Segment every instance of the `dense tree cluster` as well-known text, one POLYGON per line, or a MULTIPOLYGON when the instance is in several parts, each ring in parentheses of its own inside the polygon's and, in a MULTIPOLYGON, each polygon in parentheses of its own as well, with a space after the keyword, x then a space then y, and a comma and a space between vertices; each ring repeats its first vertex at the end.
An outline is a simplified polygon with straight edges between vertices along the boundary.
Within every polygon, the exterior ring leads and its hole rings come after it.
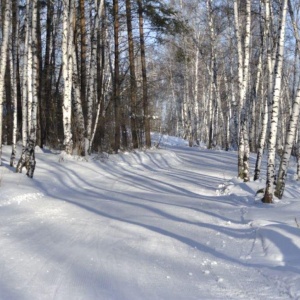
MULTIPOLYGON (((263 153, 268 150, 268 166, 264 202, 272 202, 274 194, 282 198, 289 160, 292 154, 300 161, 298 120, 300 94, 298 65, 300 45, 298 30, 298 21, 299 2, 290 0, 189 0, 150 0, 0 0, 1 10, 0 113, 0 144, 12 144, 11 165, 15 165, 17 140, 22 140, 23 151, 17 167, 18 172, 25 166, 29 176, 33 176, 35 164, 34 151, 36 145, 63 149, 69 154, 87 155, 94 151, 108 151, 117 152, 121 149, 132 149, 151 146, 150 130, 158 130, 188 139, 190 146, 204 142, 207 147, 238 150, 238 176, 246 182, 253 175, 255 180, 259 178, 263 153), (254 175, 249 172, 249 152, 258 152, 254 175)), ((297 173, 300 179, 300 165, 297 173)))
POLYGON ((151 146, 150 135, 150 124, 153 112, 149 99, 147 76, 146 41, 150 31, 158 32, 171 31, 177 22, 171 17, 175 13, 161 1, 138 1, 70 0, 0 0, 2 15, 0 22, 2 31, 1 46, 0 90, 1 97, 0 108, 0 128, 1 144, 13 144, 11 165, 15 165, 16 141, 22 139, 23 153, 16 170, 20 171, 25 165, 29 176, 33 176, 35 163, 34 150, 36 145, 63 149, 70 154, 86 155, 94 151, 112 151, 117 152, 121 149, 131 149, 151 146))
POLYGON ((288 164, 292 153, 297 158, 299 167, 299 142, 298 133, 299 97, 298 93, 299 77, 298 15, 299 1, 242 0, 222 1, 203 0, 199 1, 173 1, 171 6, 178 11, 178 17, 185 22, 190 30, 166 41, 159 57, 159 76, 165 87, 161 94, 162 126, 169 134, 184 136, 191 144, 203 142, 210 148, 234 149, 238 151, 238 177, 248 182, 251 174, 257 180, 260 176, 262 156, 265 150, 268 156, 268 163, 265 193, 263 197, 263 202, 272 202, 274 194, 281 199, 283 193, 288 164), (249 152, 257 152, 257 159, 254 174, 249 173, 249 152))

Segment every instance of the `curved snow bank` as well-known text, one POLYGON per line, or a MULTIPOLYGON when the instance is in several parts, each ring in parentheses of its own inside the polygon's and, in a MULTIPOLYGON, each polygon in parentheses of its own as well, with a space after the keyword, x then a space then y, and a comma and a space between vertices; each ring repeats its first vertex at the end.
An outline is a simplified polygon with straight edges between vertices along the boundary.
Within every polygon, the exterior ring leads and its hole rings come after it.
POLYGON ((11 205, 12 204, 16 204, 20 205, 23 202, 28 202, 34 200, 39 199, 44 196, 44 194, 39 192, 27 193, 17 195, 13 192, 8 189, 8 190, 1 195, 1 200, 0 207, 5 206, 11 205))
POLYGON ((151 133, 151 139, 153 143, 154 141, 155 146, 165 147, 168 146, 188 146, 188 141, 185 140, 179 137, 175 137, 155 132, 153 133, 151 133))
POLYGON ((182 163, 179 157, 173 152, 169 150, 159 150, 154 150, 140 151, 120 153, 115 155, 110 155, 107 162, 110 166, 118 165, 119 166, 126 166, 150 169, 155 169, 159 168, 164 169, 177 166, 182 163))

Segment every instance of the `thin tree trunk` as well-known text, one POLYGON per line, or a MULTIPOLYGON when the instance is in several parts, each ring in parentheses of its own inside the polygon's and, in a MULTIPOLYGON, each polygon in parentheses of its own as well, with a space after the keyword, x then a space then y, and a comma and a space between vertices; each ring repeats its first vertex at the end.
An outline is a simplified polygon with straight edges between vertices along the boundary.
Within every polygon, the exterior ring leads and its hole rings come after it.
POLYGON ((86 65, 87 57, 87 33, 86 28, 85 7, 85 0, 79 0, 80 22, 80 45, 81 49, 80 54, 80 75, 81 89, 80 87, 81 95, 81 103, 82 101, 84 115, 86 116, 88 110, 87 105, 86 93, 87 91, 87 63, 86 65))
POLYGON ((114 92, 113 90, 114 96, 113 94, 114 99, 114 103, 115 129, 114 152, 117 153, 120 148, 120 127, 121 123, 120 100, 120 76, 119 71, 120 73, 119 66, 119 1, 117 0, 113 0, 113 5, 114 27, 114 34, 115 60, 114 65, 115 63, 114 74, 114 92))
POLYGON ((75 151, 77 155, 83 156, 86 154, 85 143, 85 135, 84 137, 85 131, 84 118, 81 99, 80 88, 80 84, 78 72, 78 68, 75 47, 73 47, 72 55, 73 57, 73 73, 72 80, 73 92, 74 96, 72 98, 72 103, 74 118, 74 124, 75 132, 73 142, 74 143, 73 147, 73 151, 75 151))
POLYGON ((0 69, 0 167, 2 164, 2 134, 3 128, 2 124, 3 114, 3 103, 4 93, 5 79, 5 75, 7 63, 8 52, 9 40, 11 21, 11 0, 7 0, 6 2, 5 0, 4 18, 3 29, 3 35, 1 47, 0 69))
POLYGON ((72 154, 73 146, 71 127, 71 102, 72 80, 73 70, 72 47, 74 47, 73 34, 74 36, 73 20, 74 22, 74 1, 64 0, 63 2, 64 6, 63 13, 63 41, 62 45, 63 65, 64 90, 63 97, 63 116, 64 138, 64 147, 67 154, 72 154))
POLYGON ((249 70, 250 48, 250 41, 251 19, 251 1, 249 0, 246 1, 246 19, 243 48, 242 49, 241 28, 239 17, 238 2, 239 1, 235 0, 234 3, 234 9, 235 27, 236 37, 238 45, 238 77, 239 95, 241 108, 240 127, 240 131, 238 157, 238 176, 245 181, 249 181, 249 141, 247 127, 247 93, 249 86, 249 70))
POLYGON ((149 148, 151 147, 150 124, 150 116, 149 112, 148 93, 147 75, 146 64, 145 44, 144 29, 143 5, 141 0, 137 0, 138 7, 139 23, 140 42, 141 54, 142 77, 143 95, 143 101, 144 119, 145 141, 146 147, 149 148))
POLYGON ((299 115, 300 95, 300 85, 299 83, 297 92, 293 105, 292 112, 286 136, 286 139, 282 157, 279 169, 277 180, 275 195, 280 199, 282 198, 285 187, 288 166, 293 146, 295 135, 296 130, 297 128, 299 115))
POLYGON ((17 165, 16 170, 17 173, 21 173, 24 166, 25 166, 28 159, 27 143, 28 141, 28 74, 28 69, 29 37, 30 33, 29 28, 30 16, 29 18, 30 10, 30 6, 27 0, 26 10, 25 21, 25 32, 24 51, 23 56, 24 54, 24 64, 23 75, 22 82, 23 80, 22 93, 22 153, 17 165))
MULTIPOLYGON (((291 154, 299 121, 299 116, 300 94, 300 83, 299 81, 296 95, 293 104, 286 136, 285 144, 277 178, 277 182, 275 194, 280 200, 282 197, 284 192, 287 173, 287 169, 289 164, 291 154)), ((296 23, 294 19, 293 12, 290 0, 288 0, 289 11, 291 16, 292 21, 297 44, 298 50, 300 50, 300 39, 298 33, 298 29, 296 23)))
POLYGON ((128 43, 129 60, 130 78, 130 100, 131 114, 130 118, 131 124, 131 129, 133 149, 139 148, 138 147, 138 142, 136 120, 136 114, 137 116, 136 109, 137 87, 135 70, 134 53, 134 45, 132 27, 131 0, 126 0, 126 17, 127 21, 128 43))
POLYGON ((277 50, 275 70, 275 80, 273 93, 272 106, 270 125, 270 130, 268 144, 268 159, 267 174, 266 187, 264 196, 262 200, 265 203, 272 203, 273 201, 274 184, 275 178, 275 159, 277 132, 278 122, 279 100, 281 92, 282 70, 284 49, 285 31, 286 24, 287 6, 287 0, 283 0, 281 21, 279 33, 278 49, 277 50))
POLYGON ((260 135, 256 162, 254 174, 254 180, 258 180, 260 176, 262 159, 265 145, 267 131, 268 121, 268 97, 266 97, 265 102, 263 115, 261 132, 260 135))
POLYGON ((52 17, 54 12, 53 5, 51 0, 47 0, 47 9, 46 32, 46 40, 45 49, 44 66, 42 74, 42 84, 41 88, 42 96, 41 102, 43 107, 46 111, 42 116, 44 115, 44 119, 41 123, 43 130, 42 137, 41 137, 43 145, 47 145, 49 141, 50 128, 51 116, 51 104, 52 100, 51 85, 51 56, 50 58, 51 37, 53 30, 53 24, 52 17))
POLYGON ((13 121, 12 144, 12 151, 10 161, 10 166, 15 166, 16 162, 16 152, 17 134, 18 116, 17 118, 18 111, 17 113, 18 108, 17 89, 17 64, 18 42, 19 38, 18 33, 19 28, 18 23, 18 14, 19 14, 17 1, 15 0, 12 3, 13 12, 12 29, 11 49, 10 54, 11 54, 10 61, 11 77, 12 89, 12 93, 13 121))

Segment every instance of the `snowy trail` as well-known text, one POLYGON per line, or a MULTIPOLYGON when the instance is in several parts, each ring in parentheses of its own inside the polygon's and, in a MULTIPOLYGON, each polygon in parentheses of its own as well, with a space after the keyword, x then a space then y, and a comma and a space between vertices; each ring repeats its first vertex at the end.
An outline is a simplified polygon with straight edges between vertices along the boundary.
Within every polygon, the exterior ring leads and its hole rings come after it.
MULTIPOLYGON (((20 174, 13 174, 9 167, 2 169, 1 181, 0 224, 1 245, 0 260, 0 299, 111 299, 115 300, 166 299, 300 299, 300 288, 296 289, 300 279, 299 264, 285 268, 281 261, 264 259, 265 252, 257 225, 252 222, 250 197, 247 185, 239 185, 242 190, 239 194, 225 194, 218 192, 224 182, 235 176, 236 157, 234 153, 201 151, 187 148, 173 148, 172 152, 167 150, 151 151, 141 154, 123 154, 103 162, 96 161, 84 162, 68 160, 59 163, 57 155, 43 153, 37 154, 37 169, 33 181, 20 174)), ((295 244, 295 251, 299 251, 299 245, 295 244)), ((298 236, 298 231, 290 233, 298 236)))

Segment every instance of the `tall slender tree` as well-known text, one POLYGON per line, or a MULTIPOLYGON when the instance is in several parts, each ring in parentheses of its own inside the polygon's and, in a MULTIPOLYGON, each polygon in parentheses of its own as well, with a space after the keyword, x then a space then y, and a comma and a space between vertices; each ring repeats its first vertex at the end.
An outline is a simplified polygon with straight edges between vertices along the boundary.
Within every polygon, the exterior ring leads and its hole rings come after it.
POLYGON ((119 64, 120 64, 119 41, 119 0, 113 0, 113 9, 114 31, 114 82, 113 86, 114 88, 113 92, 114 102, 115 131, 114 148, 116 154, 120 148, 120 135, 121 117, 120 86, 120 68, 119 64))
POLYGON ((287 0, 282 0, 282 9, 280 22, 279 35, 276 57, 275 72, 275 79, 273 91, 271 114, 269 134, 268 145, 268 157, 267 174, 266 187, 264 196, 262 200, 265 203, 272 203, 273 199, 275 176, 275 161, 276 145, 279 111, 279 101, 281 94, 282 75, 283 59, 284 50, 285 32, 286 25, 287 5, 287 0))
POLYGON ((132 139, 133 149, 138 148, 138 141, 137 130, 136 119, 137 115, 136 111, 137 101, 137 86, 135 68, 135 63, 134 42, 133 38, 132 19, 131 4, 131 0, 126 0, 126 18, 127 22, 128 44, 129 59, 130 77, 130 96, 131 116, 130 114, 131 126, 132 139))
POLYGON ((145 142, 146 147, 151 147, 150 125, 150 120, 148 94, 147 68, 146 63, 146 49, 145 44, 144 25, 143 4, 141 0, 137 0, 138 8, 139 23, 140 45, 141 59, 142 75, 143 103, 144 117, 143 115, 144 120, 145 142))
POLYGON ((63 38, 62 45, 63 77, 64 81, 63 108, 63 115, 64 137, 64 147, 67 154, 72 154, 73 148, 73 144, 71 126, 71 117, 72 113, 71 108, 72 83, 73 69, 73 59, 74 35, 74 16, 75 4, 74 0, 63 0, 63 38))
POLYGON ((2 125, 3 113, 4 93, 5 75, 7 63, 9 44, 9 38, 11 30, 11 2, 10 0, 6 0, 5 2, 4 0, 4 14, 3 31, 3 35, 1 47, 0 72, 0 165, 2 165, 2 135, 3 127, 2 125))

